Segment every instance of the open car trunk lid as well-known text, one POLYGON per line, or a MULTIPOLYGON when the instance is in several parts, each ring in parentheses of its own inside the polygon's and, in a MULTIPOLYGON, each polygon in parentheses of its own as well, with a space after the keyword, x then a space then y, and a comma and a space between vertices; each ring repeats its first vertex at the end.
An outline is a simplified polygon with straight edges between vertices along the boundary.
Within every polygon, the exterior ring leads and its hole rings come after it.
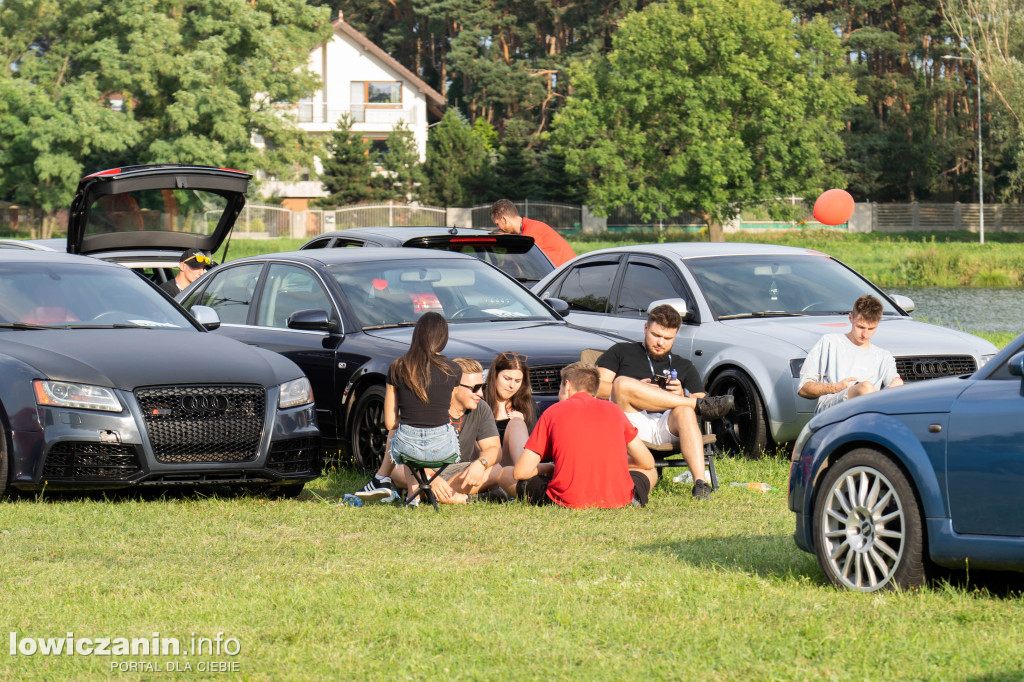
POLYGON ((114 168, 87 176, 81 180, 70 210, 67 243, 67 252, 84 255, 131 249, 162 249, 179 252, 189 248, 197 248, 212 254, 223 243, 245 203, 245 194, 251 174, 223 168, 169 164, 114 168))

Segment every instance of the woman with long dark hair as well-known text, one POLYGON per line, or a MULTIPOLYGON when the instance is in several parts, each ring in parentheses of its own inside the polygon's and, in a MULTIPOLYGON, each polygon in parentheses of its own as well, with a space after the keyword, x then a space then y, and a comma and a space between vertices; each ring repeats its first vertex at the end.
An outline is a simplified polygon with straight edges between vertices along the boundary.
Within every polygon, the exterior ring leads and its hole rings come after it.
POLYGON ((497 355, 492 362, 487 374, 484 398, 493 411, 502 444, 502 457, 500 462, 504 465, 513 466, 519 458, 536 418, 536 405, 533 398, 527 363, 527 356, 511 351, 507 351, 497 355))
MULTIPOLYGON (((406 457, 421 461, 441 461, 459 452, 458 437, 450 422, 449 413, 453 390, 460 384, 462 369, 441 353, 448 341, 448 326, 444 317, 436 312, 426 312, 419 318, 413 331, 410 347, 407 353, 392 362, 387 379, 384 412, 385 424, 388 429, 397 429, 391 445, 391 456, 396 464, 401 464, 406 457)), ((410 476, 410 499, 414 492, 410 476)))

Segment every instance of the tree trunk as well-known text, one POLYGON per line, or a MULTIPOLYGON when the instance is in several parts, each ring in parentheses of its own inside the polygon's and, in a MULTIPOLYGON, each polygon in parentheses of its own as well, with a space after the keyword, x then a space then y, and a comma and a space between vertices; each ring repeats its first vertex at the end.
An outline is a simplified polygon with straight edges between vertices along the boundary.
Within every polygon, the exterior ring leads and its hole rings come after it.
POLYGON ((711 242, 725 242, 724 229, 723 225, 721 221, 710 218, 706 220, 708 226, 709 240, 711 242))

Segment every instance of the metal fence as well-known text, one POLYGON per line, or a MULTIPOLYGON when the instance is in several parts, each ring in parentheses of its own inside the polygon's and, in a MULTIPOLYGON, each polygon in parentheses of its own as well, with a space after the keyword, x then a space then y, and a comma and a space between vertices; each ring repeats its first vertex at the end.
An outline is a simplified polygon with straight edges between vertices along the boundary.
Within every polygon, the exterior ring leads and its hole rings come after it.
MULTIPOLYGON (((582 227, 583 218, 582 214, 583 206, 525 200, 512 202, 522 217, 538 220, 559 231, 579 231, 582 227)), ((472 228, 491 229, 495 226, 490 217, 491 204, 473 206, 472 211, 472 228)))

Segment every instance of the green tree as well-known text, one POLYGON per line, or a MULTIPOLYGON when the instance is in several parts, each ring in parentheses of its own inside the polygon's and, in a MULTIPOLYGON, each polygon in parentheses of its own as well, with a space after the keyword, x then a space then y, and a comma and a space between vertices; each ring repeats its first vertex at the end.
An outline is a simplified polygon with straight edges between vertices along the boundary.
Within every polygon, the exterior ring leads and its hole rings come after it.
POLYGON ((569 171, 586 175, 591 203, 604 209, 632 204, 648 219, 658 219, 689 210, 707 223, 713 240, 723 239, 723 222, 732 218, 745 206, 793 194, 811 196, 841 182, 831 163, 843 150, 837 134, 843 126, 842 112, 857 101, 850 80, 840 73, 839 41, 825 21, 796 24, 792 14, 771 0, 682 0, 629 14, 613 37, 611 52, 585 61, 572 74, 575 91, 555 121, 555 135, 569 171))
POLYGON ((399 121, 389 133, 386 140, 386 150, 378 159, 381 167, 374 177, 374 183, 379 189, 379 196, 383 199, 402 203, 419 200, 426 177, 413 133, 403 121, 399 121))
POLYGON ((528 124, 518 119, 512 119, 506 123, 505 134, 500 147, 494 171, 498 186, 493 189, 490 198, 495 199, 503 197, 514 199, 535 199, 541 197, 536 151, 529 144, 528 124))
POLYGON ((335 207, 358 203, 375 199, 376 193, 373 178, 375 168, 369 153, 369 147, 360 135, 352 131, 353 119, 349 114, 344 114, 338 121, 336 128, 325 145, 326 157, 322 161, 323 170, 320 179, 329 195, 314 202, 319 207, 335 207))
POLYGON ((445 206, 468 206, 486 200, 485 189, 489 185, 490 171, 490 154, 487 146, 493 131, 481 118, 477 120, 483 123, 479 133, 476 125, 471 126, 457 109, 449 108, 440 122, 429 130, 425 165, 426 187, 424 198, 427 203, 445 206))
POLYGON ((305 69, 309 50, 329 36, 328 10, 311 8, 301 0, 254 0, 247 2, 212 0, 170 0, 160 3, 131 0, 71 0, 62 3, 36 0, 4 0, 0 5, 0 52, 5 62, 0 74, 0 154, 0 195, 20 197, 45 208, 64 205, 84 171, 95 169, 99 163, 115 165, 166 162, 196 163, 262 171, 286 177, 297 163, 311 162, 311 148, 280 109, 280 102, 295 102, 313 91, 317 81, 305 69))

